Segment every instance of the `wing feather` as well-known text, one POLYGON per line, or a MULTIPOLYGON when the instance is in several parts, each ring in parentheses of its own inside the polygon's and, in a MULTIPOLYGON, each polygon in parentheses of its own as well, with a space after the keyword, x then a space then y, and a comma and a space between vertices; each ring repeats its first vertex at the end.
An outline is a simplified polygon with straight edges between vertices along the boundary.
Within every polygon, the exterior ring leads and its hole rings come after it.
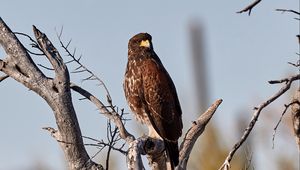
POLYGON ((181 114, 182 114, 175 87, 168 73, 165 69, 160 61, 150 58, 145 60, 142 66, 142 78, 144 99, 149 110, 149 118, 153 126, 160 136, 166 140, 177 141, 181 135, 182 131, 182 127, 181 114))

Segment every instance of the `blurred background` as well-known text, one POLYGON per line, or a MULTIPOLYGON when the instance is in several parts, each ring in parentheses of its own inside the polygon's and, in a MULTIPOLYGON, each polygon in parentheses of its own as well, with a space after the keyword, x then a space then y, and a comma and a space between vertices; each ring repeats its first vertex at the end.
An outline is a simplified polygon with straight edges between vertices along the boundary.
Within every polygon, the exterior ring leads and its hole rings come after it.
MULTIPOLYGON (((296 35, 299 29, 299 21, 295 20, 293 14, 276 12, 275 8, 282 8, 299 10, 299 2, 295 0, 284 0, 264 1, 253 9, 251 16, 235 13, 253 1, 199 1, 193 0, 184 2, 162 1, 155 0, 146 2, 138 1, 70 1, 40 1, 34 0, 22 1, 13 0, 2 2, 0 6, 1 17, 13 31, 26 33, 33 36, 32 25, 36 26, 47 35, 61 52, 67 62, 68 58, 60 47, 56 34, 63 28, 62 38, 65 43, 72 39, 70 50, 77 49, 76 56, 83 55, 81 62, 101 78, 109 89, 114 104, 128 112, 129 110, 124 97, 122 85, 127 59, 127 43, 132 36, 140 32, 147 32, 152 35, 154 48, 175 83, 183 111, 184 133, 204 110, 218 98, 222 98, 223 102, 194 148, 187 169, 196 170, 214 170, 219 168, 231 148, 240 137, 252 117, 253 109, 279 90, 280 85, 268 85, 267 80, 283 78, 297 73, 297 69, 287 64, 287 62, 296 62, 298 58, 295 53, 299 51, 296 35)), ((50 126, 56 128, 55 119, 48 105, 40 97, 10 78, 0 83, 0 135, 0 170, 66 170, 63 154, 57 142, 42 127, 50 126)), ((291 90, 264 110, 249 138, 233 159, 232 169, 253 169, 294 170, 299 169, 299 158, 291 127, 290 112, 286 114, 277 131, 273 149, 272 138, 273 130, 284 108, 284 104, 289 102, 297 82, 291 90)), ((92 104, 85 100, 78 100, 82 97, 73 93, 74 104, 83 135, 98 139, 106 139, 106 118, 100 114, 92 104)), ((93 81, 81 82, 87 74, 71 74, 71 80, 97 95, 102 101, 106 101, 106 95, 103 88, 93 81)), ((126 169, 125 156, 113 151, 109 169, 126 169)), ((126 127, 137 137, 148 132, 133 120, 126 123, 126 127)), ((95 156, 94 161, 104 164, 106 157, 106 149, 95 156)), ((33 56, 35 63, 51 66, 44 57, 33 56)), ((87 146, 88 153, 92 156, 99 152, 97 147, 87 146)), ((30 40, 19 35, 20 40, 29 48, 30 40)), ((5 58, 4 50, 0 47, 0 58, 5 58)), ((41 68, 49 76, 53 76, 52 72, 41 68)), ((69 70, 74 70, 77 65, 69 65, 69 70)), ((129 113, 125 118, 133 119, 129 113)), ((88 144, 94 141, 84 140, 88 144)))

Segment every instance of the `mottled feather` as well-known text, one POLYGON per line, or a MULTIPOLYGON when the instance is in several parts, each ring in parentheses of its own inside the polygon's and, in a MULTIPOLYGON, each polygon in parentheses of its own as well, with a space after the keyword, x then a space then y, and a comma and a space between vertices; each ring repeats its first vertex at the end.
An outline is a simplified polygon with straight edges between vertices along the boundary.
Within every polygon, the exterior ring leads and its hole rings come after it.
POLYGON ((159 136, 150 136, 161 138, 165 141, 166 148, 171 160, 173 166, 178 164, 179 155, 177 139, 182 135, 182 122, 181 117, 182 113, 175 86, 170 76, 164 67, 158 56, 156 54, 153 49, 152 38, 148 33, 140 33, 131 38, 128 45, 128 61, 125 75, 124 86, 125 96, 130 108, 134 114, 138 121, 147 125, 149 129, 154 129, 159 136), (144 42, 149 41, 149 44, 144 42), (144 44, 148 45, 145 48, 144 44))

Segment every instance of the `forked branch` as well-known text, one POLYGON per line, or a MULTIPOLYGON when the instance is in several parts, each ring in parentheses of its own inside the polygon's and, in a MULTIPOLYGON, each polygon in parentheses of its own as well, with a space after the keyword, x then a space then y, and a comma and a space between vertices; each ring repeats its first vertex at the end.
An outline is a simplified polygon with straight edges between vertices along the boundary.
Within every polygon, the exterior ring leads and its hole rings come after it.
POLYGON ((261 2, 261 0, 257 0, 247 6, 243 9, 237 12, 237 13, 241 13, 248 12, 249 17, 251 13, 253 8, 261 2))
POLYGON ((193 147, 195 143, 198 138, 203 132, 204 131, 206 126, 212 117, 219 106, 222 102, 222 99, 219 99, 216 101, 195 121, 194 121, 192 125, 185 135, 183 141, 180 146, 180 151, 179 164, 176 169, 179 170, 185 170, 187 165, 188 160, 193 147))
POLYGON ((58 130, 51 128, 46 128, 59 143, 63 151, 70 170, 99 170, 104 168, 102 166, 97 164, 90 159, 84 147, 81 133, 79 125, 73 105, 71 97, 69 75, 69 73, 58 52, 47 37, 34 26, 33 30, 39 45, 47 57, 55 71, 55 78, 47 78, 36 65, 27 51, 15 35, 4 22, 0 17, 0 43, 7 55, 3 60, 0 60, 0 70, 10 77, 21 83, 45 99, 53 111, 57 124, 58 130))

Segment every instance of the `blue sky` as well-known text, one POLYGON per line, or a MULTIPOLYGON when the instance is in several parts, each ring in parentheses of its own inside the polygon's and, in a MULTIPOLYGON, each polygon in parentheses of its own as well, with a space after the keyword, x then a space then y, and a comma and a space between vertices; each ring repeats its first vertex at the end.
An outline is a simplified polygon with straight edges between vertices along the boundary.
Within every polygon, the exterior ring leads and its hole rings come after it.
MULTIPOLYGON (((295 35, 298 34, 298 23, 293 19, 294 15, 275 12, 275 8, 297 9, 299 1, 291 0, 264 1, 253 10, 250 17, 245 14, 234 13, 247 5, 252 1, 201 1, 175 2, 170 0, 162 2, 158 1, 100 1, 92 0, 83 2, 77 0, 60 1, 56 0, 43 2, 35 0, 22 1, 10 0, 2 3, 0 7, 1 17, 10 27, 14 31, 22 32, 32 35, 32 25, 36 26, 48 36, 59 47, 56 36, 56 30, 60 30, 63 25, 63 38, 66 42, 72 38, 71 48, 76 47, 78 54, 83 54, 82 62, 104 80, 109 89, 115 104, 128 110, 123 93, 122 84, 124 72, 127 60, 127 45, 129 38, 140 32, 147 32, 152 35, 155 50, 161 59, 171 76, 177 88, 184 115, 185 127, 189 127, 191 121, 197 117, 197 103, 194 96, 196 87, 194 87, 191 53, 191 47, 189 39, 189 25, 194 21, 200 22, 204 29, 210 91, 210 103, 221 97, 224 101, 222 105, 212 121, 221 124, 225 135, 235 139, 233 134, 227 132, 234 130, 237 113, 241 110, 246 110, 249 118, 252 108, 277 91, 279 86, 270 85, 266 82, 271 79, 279 79, 287 75, 296 73, 296 69, 285 63, 289 61, 293 62, 297 60, 295 53, 298 49, 295 35)), ((0 169, 12 170, 25 168, 29 169, 37 161, 44 163, 55 169, 63 169, 64 165, 62 153, 57 143, 45 132, 41 128, 47 126, 55 127, 54 117, 46 103, 38 96, 11 79, 0 83, 0 100, 1 112, 0 126, 1 140, 0 169)), ((74 93, 73 97, 83 135, 99 138, 105 137, 105 130, 106 119, 97 113, 96 108, 86 101, 78 101, 79 96, 74 93)), ((72 80, 96 94, 101 99, 105 98, 103 88, 96 86, 94 82, 79 83, 84 76, 71 74, 72 80)), ((35 62, 48 64, 44 58, 34 57, 35 62)), ((130 121, 128 128, 134 131, 134 121, 130 121)), ((233 145, 233 139, 226 139, 229 146, 233 145)), ((1 48, 0 57, 3 58, 4 54, 1 48)), ((280 109, 283 103, 276 103, 280 109)), ((289 135, 290 143, 295 141, 289 135)), ((28 43, 27 39, 22 39, 24 43, 28 43)))

